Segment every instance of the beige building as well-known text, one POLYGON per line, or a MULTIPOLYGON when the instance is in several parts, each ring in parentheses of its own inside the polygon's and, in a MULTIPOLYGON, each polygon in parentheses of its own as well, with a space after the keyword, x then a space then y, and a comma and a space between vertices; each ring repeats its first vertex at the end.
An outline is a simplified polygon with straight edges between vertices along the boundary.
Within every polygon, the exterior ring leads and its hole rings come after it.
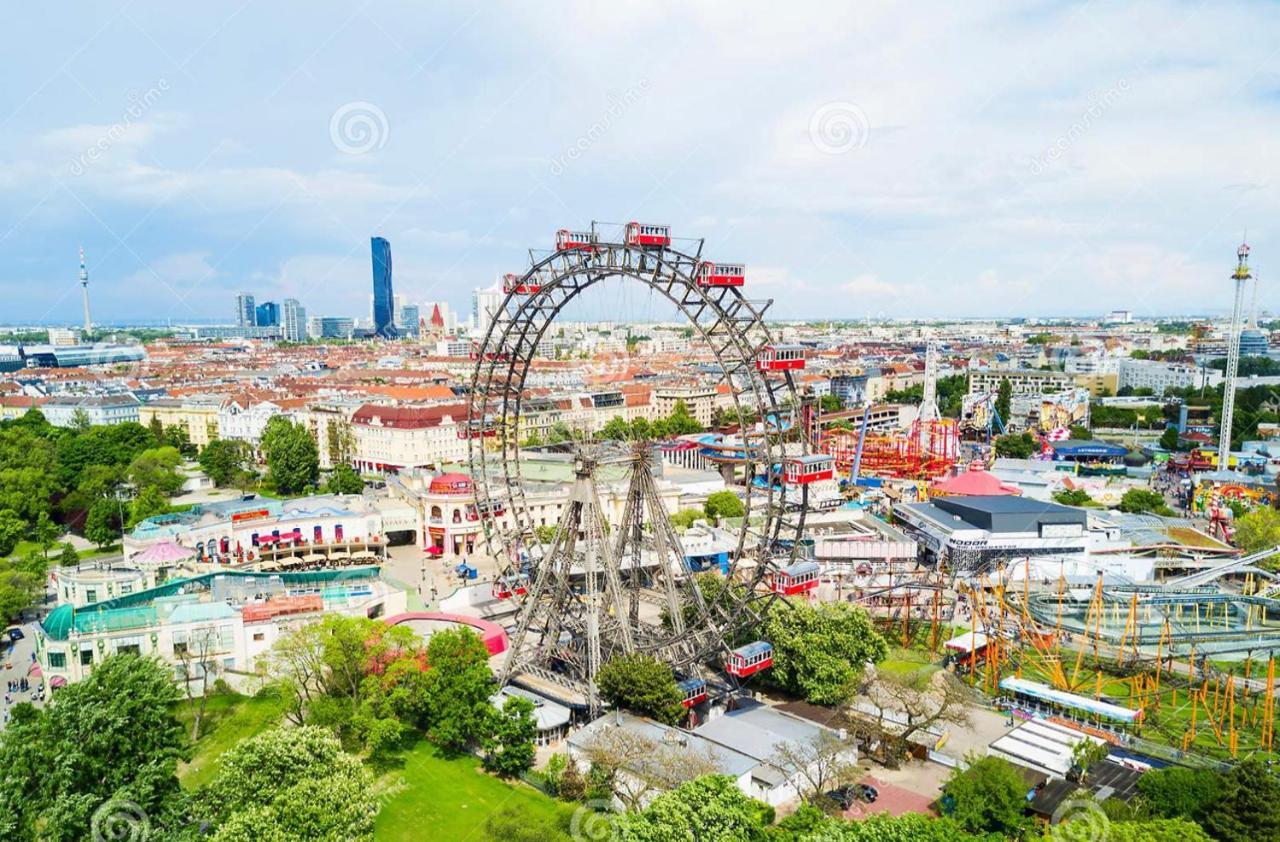
POLYGON ((468 459, 468 440, 465 435, 468 409, 464 404, 430 407, 400 407, 366 404, 358 409, 351 418, 354 447, 353 462, 358 471, 395 472, 409 468, 438 467, 446 463, 459 463, 468 459))
POLYGON ((294 421, 306 427, 316 442, 319 456, 320 468, 326 471, 341 463, 351 464, 356 456, 356 441, 352 418, 362 404, 356 403, 347 404, 337 403, 316 403, 293 413, 294 421))
POLYGON ((970 372, 969 381, 969 394, 998 393, 1001 382, 1006 380, 1010 383, 1013 395, 1035 395, 1055 393, 1074 387, 1077 375, 1061 371, 1048 371, 1037 369, 975 369, 970 372))
POLYGON ((200 448, 204 447, 212 440, 218 437, 219 425, 218 417, 224 398, 210 395, 155 399, 142 405, 139 410, 140 422, 143 426, 149 426, 154 418, 166 428, 181 427, 185 429, 192 444, 200 448))
POLYGON ((665 417, 670 415, 678 401, 683 401, 693 418, 704 427, 711 426, 713 414, 717 405, 717 391, 714 387, 664 387, 655 390, 653 400, 656 417, 665 417))

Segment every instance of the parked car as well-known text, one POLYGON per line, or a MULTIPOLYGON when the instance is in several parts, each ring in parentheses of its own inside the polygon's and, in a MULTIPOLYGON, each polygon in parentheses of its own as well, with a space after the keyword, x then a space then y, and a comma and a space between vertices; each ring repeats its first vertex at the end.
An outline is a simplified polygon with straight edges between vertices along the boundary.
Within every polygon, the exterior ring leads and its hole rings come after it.
POLYGON ((852 786, 846 786, 833 790, 829 791, 824 795, 838 807, 841 812, 849 810, 857 800, 858 794, 856 787, 852 786))
POLYGON ((868 784, 858 784, 858 791, 861 798, 868 803, 875 803, 879 794, 877 788, 868 784))

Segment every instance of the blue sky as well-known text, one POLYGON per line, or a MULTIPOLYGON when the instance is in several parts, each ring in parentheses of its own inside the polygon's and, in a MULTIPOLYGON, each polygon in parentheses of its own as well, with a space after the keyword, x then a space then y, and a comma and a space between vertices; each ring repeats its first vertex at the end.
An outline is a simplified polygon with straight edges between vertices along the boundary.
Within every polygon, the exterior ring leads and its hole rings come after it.
POLYGON ((548 247, 555 229, 600 219, 669 222, 677 234, 706 237, 708 254, 747 263, 753 293, 775 299, 774 316, 873 317, 1087 314, 1124 306, 1141 315, 1225 310, 1234 249, 1247 226, 1267 310, 1280 303, 1268 290, 1270 255, 1280 255, 1276 151, 1280 128, 1280 5, 1264 3, 1016 4, 766 3, 446 4, 355 2, 173 4, 141 1, 123 4, 25 4, 9 13, 0 103, 0 320, 77 321, 76 249, 88 250, 96 319, 230 319, 234 293, 247 288, 263 299, 297 296, 313 314, 368 315, 370 235, 392 240, 398 293, 467 308, 471 290, 527 262, 527 249, 548 247))

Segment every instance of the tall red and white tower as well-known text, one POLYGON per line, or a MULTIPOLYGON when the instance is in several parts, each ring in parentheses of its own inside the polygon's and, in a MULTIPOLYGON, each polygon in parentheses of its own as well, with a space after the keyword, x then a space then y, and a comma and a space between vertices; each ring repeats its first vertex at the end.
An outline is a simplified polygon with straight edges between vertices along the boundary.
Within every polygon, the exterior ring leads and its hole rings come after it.
POLYGON ((1251 276, 1248 264, 1250 249, 1247 243, 1242 243, 1237 250, 1238 266, 1232 276, 1234 283, 1234 302, 1227 343, 1227 362, 1224 377, 1224 388, 1218 454, 1218 470, 1228 471, 1235 395, 1240 353, 1240 339, 1242 328, 1242 306, 1245 287, 1251 276))

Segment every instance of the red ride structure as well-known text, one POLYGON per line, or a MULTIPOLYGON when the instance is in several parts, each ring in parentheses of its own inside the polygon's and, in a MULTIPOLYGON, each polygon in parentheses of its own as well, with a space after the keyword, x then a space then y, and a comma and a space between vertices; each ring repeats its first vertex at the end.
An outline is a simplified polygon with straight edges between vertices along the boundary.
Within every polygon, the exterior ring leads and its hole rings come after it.
POLYGON ((524 281, 521 276, 511 273, 504 274, 502 289, 505 294, 537 294, 541 289, 541 285, 534 280, 524 281))
POLYGON ((726 659, 725 670, 728 674, 741 678, 749 677, 757 672, 767 669, 772 666, 773 656, 773 648, 771 644, 765 641, 755 641, 730 651, 726 659))
POLYGON ((628 223, 625 228, 625 244, 629 246, 652 247, 664 248, 671 245, 670 226, 638 223, 633 221, 628 223))
POLYGON ((763 372, 805 369, 805 346, 795 345, 777 344, 779 345, 765 345, 760 351, 756 360, 756 369, 763 372))
POLYGON ((770 588, 773 593, 786 596, 793 596, 807 593, 816 589, 819 584, 820 565, 813 561, 801 561, 784 568, 773 574, 770 579, 770 588))
POLYGON ((598 236, 592 231, 571 231, 567 229, 561 229, 556 232, 556 251, 580 251, 593 252, 597 251, 598 236))
POLYGON ((744 265, 738 264, 713 263, 709 261, 704 261, 699 264, 696 281, 701 287, 736 287, 744 285, 746 269, 744 265))

